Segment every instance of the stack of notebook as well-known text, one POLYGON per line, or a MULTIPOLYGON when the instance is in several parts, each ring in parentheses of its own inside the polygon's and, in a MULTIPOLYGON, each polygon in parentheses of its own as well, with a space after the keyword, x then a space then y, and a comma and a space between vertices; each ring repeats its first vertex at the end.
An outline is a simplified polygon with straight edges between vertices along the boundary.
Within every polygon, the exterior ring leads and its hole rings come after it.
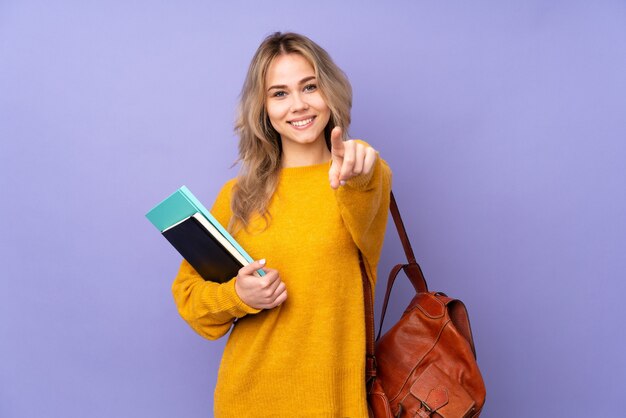
MULTIPOLYGON (((150 221, 172 245, 191 265, 204 279, 221 283, 229 280, 237 275, 239 269, 254 261, 226 230, 197 199, 187 187, 183 186, 148 212, 146 216, 150 221)), ((258 275, 264 275, 263 270, 257 270, 258 275)))

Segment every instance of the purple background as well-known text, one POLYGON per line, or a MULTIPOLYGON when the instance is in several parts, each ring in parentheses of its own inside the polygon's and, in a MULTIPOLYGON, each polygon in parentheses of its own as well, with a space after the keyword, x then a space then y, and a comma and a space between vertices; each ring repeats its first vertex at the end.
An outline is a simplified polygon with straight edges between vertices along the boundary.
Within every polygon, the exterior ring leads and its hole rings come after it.
MULTIPOLYGON (((224 341, 209 342, 194 334, 177 315, 169 289, 181 259, 144 218, 146 210, 184 183, 209 206, 223 181, 235 175, 236 139, 231 131, 236 101, 249 60, 262 38, 274 30, 294 30, 307 34, 327 49, 351 79, 354 91, 352 136, 369 140, 393 166, 395 191, 417 254, 432 288, 463 299, 469 307, 481 367, 489 390, 484 417, 577 416, 615 416, 626 409, 626 341, 623 303, 626 237, 626 4, 622 1, 481 1, 313 2, 228 2, 227 6, 196 1, 2 1, 0 5, 0 178, 2 231, 0 241, 0 417, 211 417, 213 388, 224 341)), ((379 270, 378 309, 388 270, 403 258, 395 232, 390 228, 379 270)), ((410 286, 404 279, 394 293, 395 305, 387 324, 391 323, 408 302, 410 286)))

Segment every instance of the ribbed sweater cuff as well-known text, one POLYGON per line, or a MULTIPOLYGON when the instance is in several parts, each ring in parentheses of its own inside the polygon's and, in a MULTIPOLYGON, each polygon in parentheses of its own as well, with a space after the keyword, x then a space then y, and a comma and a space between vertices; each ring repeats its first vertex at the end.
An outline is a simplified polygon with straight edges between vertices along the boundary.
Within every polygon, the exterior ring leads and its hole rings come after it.
POLYGON ((229 281, 219 286, 217 293, 217 301, 206 301, 208 302, 217 303, 217 305, 223 307, 234 317, 240 318, 248 314, 255 314, 260 312, 261 310, 252 307, 246 304, 239 296, 236 291, 235 286, 236 278, 234 278, 229 281))
POLYGON ((367 186, 372 178, 374 170, 374 167, 369 173, 356 176, 348 180, 346 184, 351 187, 358 190, 364 190, 367 186))

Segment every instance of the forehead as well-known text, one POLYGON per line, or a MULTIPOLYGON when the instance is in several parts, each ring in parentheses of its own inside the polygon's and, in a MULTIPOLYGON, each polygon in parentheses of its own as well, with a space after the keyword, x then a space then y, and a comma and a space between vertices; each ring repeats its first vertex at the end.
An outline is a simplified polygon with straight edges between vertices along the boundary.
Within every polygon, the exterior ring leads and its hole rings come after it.
POLYGON ((284 84, 288 85, 292 84, 296 84, 305 77, 315 76, 315 72, 313 67, 306 58, 299 54, 290 53, 292 54, 284 54, 276 56, 271 62, 268 68, 265 81, 266 85, 269 86, 277 84, 284 84))

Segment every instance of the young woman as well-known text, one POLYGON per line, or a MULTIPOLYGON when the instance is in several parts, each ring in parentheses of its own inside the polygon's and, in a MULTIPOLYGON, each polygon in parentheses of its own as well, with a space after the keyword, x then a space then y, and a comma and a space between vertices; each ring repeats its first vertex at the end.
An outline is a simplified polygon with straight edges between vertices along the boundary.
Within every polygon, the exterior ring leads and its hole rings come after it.
POLYGON ((351 88, 346 77, 323 49, 306 37, 292 33, 275 33, 264 40, 252 59, 242 91, 236 129, 240 137, 239 150, 241 170, 238 176, 224 185, 211 210, 215 217, 229 228, 235 238, 257 261, 241 269, 236 277, 223 285, 204 280, 184 260, 173 284, 173 293, 180 314, 198 334, 216 340, 232 329, 222 359, 215 393, 214 412, 216 417, 367 417, 365 381, 365 330, 361 258, 373 287, 387 220, 391 182, 391 171, 374 149, 362 141, 344 139, 350 122, 351 88), (252 274, 261 267, 267 274, 261 278, 252 274))

